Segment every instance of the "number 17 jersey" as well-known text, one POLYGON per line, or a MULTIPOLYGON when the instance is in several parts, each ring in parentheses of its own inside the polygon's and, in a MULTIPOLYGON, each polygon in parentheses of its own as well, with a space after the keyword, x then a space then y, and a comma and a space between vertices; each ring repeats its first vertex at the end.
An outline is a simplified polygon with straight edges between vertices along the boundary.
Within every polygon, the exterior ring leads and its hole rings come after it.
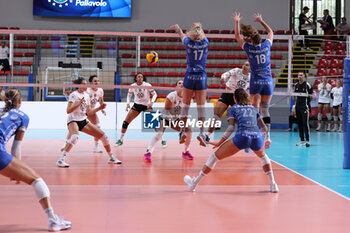
POLYGON ((207 38, 202 39, 204 40, 198 41, 194 41, 190 40, 187 36, 183 39, 183 43, 186 49, 187 59, 187 72, 192 72, 205 71, 206 62, 207 58, 209 42, 207 38))

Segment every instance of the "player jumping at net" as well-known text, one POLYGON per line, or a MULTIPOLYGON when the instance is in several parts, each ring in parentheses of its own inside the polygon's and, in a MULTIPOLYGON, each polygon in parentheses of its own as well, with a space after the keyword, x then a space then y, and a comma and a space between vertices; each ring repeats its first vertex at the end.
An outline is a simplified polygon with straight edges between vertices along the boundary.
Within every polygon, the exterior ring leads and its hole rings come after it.
POLYGON ((122 125, 121 134, 120 138, 115 144, 115 146, 119 146, 123 145, 123 139, 129 125, 141 112, 146 111, 151 111, 154 103, 157 97, 157 93, 152 89, 144 89, 144 87, 152 87, 152 85, 146 82, 146 77, 141 73, 137 73, 134 78, 134 83, 130 86, 138 88, 130 88, 128 91, 127 100, 126 111, 129 111, 122 125), (134 104, 130 110, 130 101, 133 94, 134 94, 134 104), (149 99, 152 94, 152 100, 149 99))
MULTIPOLYGON (((193 93, 195 94, 197 105, 198 117, 198 121, 204 122, 205 118, 205 109, 207 86, 207 75, 205 69, 208 51, 209 43, 208 39, 206 37, 201 24, 197 22, 193 24, 191 28, 185 36, 182 30, 178 24, 176 24, 170 27, 171 29, 175 29, 179 36, 186 49, 187 61, 187 68, 186 73, 183 84, 184 88, 183 95, 183 104, 181 112, 181 119, 184 123, 185 127, 181 128, 180 135, 180 140, 179 140, 181 144, 185 142, 187 136, 186 133, 186 126, 188 113, 193 93)), ((206 136, 204 133, 204 129, 205 128, 201 127, 199 136, 197 138, 201 145, 205 146, 205 140, 206 136)))
MULTIPOLYGON (((235 104, 233 96, 234 91, 238 88, 242 88, 247 91, 249 87, 250 75, 250 65, 248 61, 245 61, 242 66, 242 68, 235 68, 228 71, 222 74, 220 81, 221 85, 226 84, 226 89, 233 93, 223 93, 220 97, 214 108, 214 117, 213 117, 216 121, 220 120, 223 114, 228 108, 229 106, 233 106, 235 104)), ((208 132, 205 139, 205 143, 208 144, 210 139, 211 134, 215 131, 215 127, 210 126, 208 132)))
POLYGON ((230 108, 228 112, 228 122, 229 126, 220 141, 216 143, 211 143, 215 148, 219 147, 209 158, 197 177, 191 178, 188 174, 184 178, 184 182, 187 184, 190 191, 195 191, 196 186, 199 184, 200 180, 213 170, 218 161, 228 157, 237 153, 241 150, 247 148, 251 148, 255 154, 259 157, 264 171, 268 177, 270 184, 270 191, 275 193, 278 192, 278 187, 275 181, 270 160, 265 151, 264 144, 264 140, 259 130, 258 123, 262 132, 266 132, 267 128, 257 109, 252 106, 248 95, 244 89, 238 87, 234 94, 235 101, 237 104, 230 108), (237 123, 237 131, 233 139, 227 140, 234 130, 234 124, 237 123))
POLYGON ((32 186, 39 202, 48 217, 48 231, 58 231, 68 229, 72 227, 72 223, 55 214, 50 201, 50 192, 44 180, 31 168, 21 160, 21 144, 25 132, 29 123, 29 117, 23 112, 20 109, 22 101, 20 90, 14 88, 10 88, 6 90, 4 98, 5 106, 1 111, 0 116, 1 116, 0 127, 0 174, 18 182, 22 181, 27 184, 32 186), (13 142, 10 155, 5 148, 8 141, 13 135, 15 136, 13 142))
MULTIPOLYGON (((177 90, 172 92, 167 95, 164 109, 162 113, 161 119, 161 128, 157 130, 157 134, 153 137, 149 146, 144 156, 144 160, 147 162, 151 162, 151 153, 153 153, 156 144, 162 137, 166 127, 170 127, 178 132, 181 129, 178 124, 180 115, 183 98, 183 80, 178 80, 176 84, 177 90)), ((186 132, 187 136, 184 145, 184 150, 182 153, 182 158, 188 160, 192 160, 193 158, 192 154, 188 151, 191 143, 192 137, 191 127, 188 127, 186 132)))
MULTIPOLYGON (((67 111, 68 117, 67 122, 70 138, 67 140, 65 148, 63 148, 60 159, 56 163, 57 166, 66 168, 70 165, 64 161, 67 154, 77 142, 79 139, 79 130, 102 141, 104 147, 110 158, 109 157, 108 163, 115 164, 121 164, 122 162, 115 157, 112 152, 108 136, 99 128, 95 125, 91 123, 87 120, 87 116, 90 116, 95 114, 106 107, 105 103, 94 109, 91 109, 89 96, 86 92, 86 88, 79 88, 73 92, 69 96, 67 111)), ((76 80, 74 80, 74 84, 87 84, 87 81, 82 77, 80 77, 76 80)))
POLYGON ((261 13, 254 14, 255 21, 261 24, 267 32, 267 39, 262 44, 261 40, 261 36, 256 28, 250 25, 240 25, 241 17, 239 12, 235 12, 231 15, 235 22, 235 38, 240 46, 247 54, 251 69, 250 94, 253 102, 253 106, 259 109, 261 115, 267 127, 267 131, 265 141, 266 148, 269 148, 271 143, 270 136, 270 126, 271 120, 269 110, 269 105, 271 101, 273 93, 273 82, 270 65, 271 48, 273 40, 273 30, 263 21, 261 13), (242 35, 240 34, 240 30, 242 30, 242 35))

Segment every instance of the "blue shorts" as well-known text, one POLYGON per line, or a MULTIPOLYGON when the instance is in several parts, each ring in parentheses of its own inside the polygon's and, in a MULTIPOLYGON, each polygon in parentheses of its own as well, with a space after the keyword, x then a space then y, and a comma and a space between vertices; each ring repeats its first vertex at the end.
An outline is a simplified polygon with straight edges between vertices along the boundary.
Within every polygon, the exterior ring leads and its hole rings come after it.
POLYGON ((206 90, 207 88, 207 76, 206 72, 186 72, 186 73, 183 84, 184 87, 191 90, 206 90))
POLYGON ((269 79, 251 79, 250 82, 250 94, 257 94, 270 96, 273 95, 273 90, 274 86, 272 78, 267 78, 269 79))
POLYGON ((256 136, 252 136, 241 134, 236 134, 232 139, 233 142, 237 148, 242 149, 250 148, 254 151, 257 151, 261 149, 264 145, 264 140, 262 136, 260 135, 256 136))
POLYGON ((13 160, 13 156, 6 151, 2 150, 0 150, 0 170, 1 170, 7 167, 9 163, 13 160))

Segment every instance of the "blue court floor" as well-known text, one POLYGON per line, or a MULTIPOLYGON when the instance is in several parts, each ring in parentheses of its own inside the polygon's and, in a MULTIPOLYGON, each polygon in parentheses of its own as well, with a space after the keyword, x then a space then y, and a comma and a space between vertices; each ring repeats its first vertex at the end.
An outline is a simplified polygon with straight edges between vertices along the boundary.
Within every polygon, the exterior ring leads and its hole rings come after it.
MULTIPOLYGON (((300 141, 298 132, 273 131, 271 135, 272 143, 271 148, 267 150, 267 153, 272 160, 340 194, 350 198, 350 169, 343 169, 344 146, 343 145, 343 134, 334 132, 311 132, 310 139, 311 146, 308 148, 304 146, 300 147, 295 144, 300 141)), ((65 139, 68 130, 28 130, 25 136, 28 139, 65 139)), ((154 132, 146 133, 139 130, 128 130, 124 138, 125 140, 130 139, 138 139, 143 140, 153 138, 154 132)), ((178 133, 173 131, 166 131, 164 135, 165 140, 178 140, 178 133)), ((111 140, 119 138, 120 130, 105 130, 111 140)), ((213 134, 212 139, 220 139, 222 132, 213 134)), ((81 139, 91 139, 93 138, 83 133, 80 136, 81 139)), ((198 135, 194 132, 194 138, 198 135)))

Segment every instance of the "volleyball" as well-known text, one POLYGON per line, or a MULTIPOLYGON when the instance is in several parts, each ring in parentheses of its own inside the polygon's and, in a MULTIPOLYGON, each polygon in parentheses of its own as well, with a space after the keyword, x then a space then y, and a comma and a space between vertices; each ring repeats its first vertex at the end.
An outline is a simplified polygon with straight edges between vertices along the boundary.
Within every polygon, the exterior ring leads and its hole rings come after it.
POLYGON ((146 56, 146 60, 150 63, 152 64, 157 62, 158 60, 158 56, 157 52, 153 51, 150 51, 146 56))

